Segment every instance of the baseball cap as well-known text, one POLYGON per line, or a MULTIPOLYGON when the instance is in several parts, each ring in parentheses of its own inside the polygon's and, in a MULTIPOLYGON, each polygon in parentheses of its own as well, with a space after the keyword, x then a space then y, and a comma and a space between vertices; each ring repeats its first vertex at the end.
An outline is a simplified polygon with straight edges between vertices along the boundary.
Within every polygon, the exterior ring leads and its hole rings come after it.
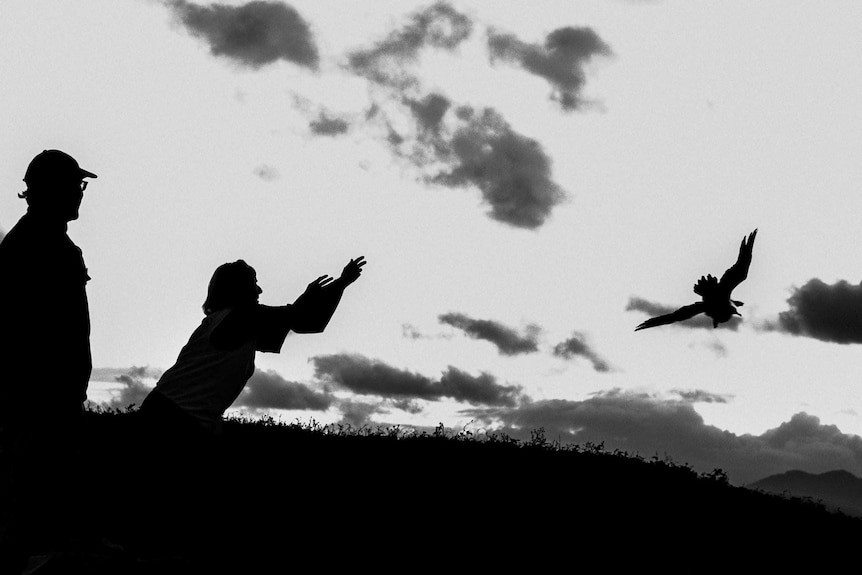
POLYGON ((91 178, 96 178, 97 175, 81 168, 76 160, 68 154, 59 150, 45 150, 33 158, 28 167, 23 180, 28 183, 37 180, 55 181, 66 177, 91 178))

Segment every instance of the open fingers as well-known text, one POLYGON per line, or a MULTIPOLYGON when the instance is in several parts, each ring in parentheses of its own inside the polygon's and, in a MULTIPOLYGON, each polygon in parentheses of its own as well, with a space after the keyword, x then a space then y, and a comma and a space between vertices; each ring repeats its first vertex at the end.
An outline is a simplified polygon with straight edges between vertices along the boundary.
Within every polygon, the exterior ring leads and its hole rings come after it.
POLYGON ((327 275, 323 275, 316 279, 313 283, 319 287, 323 287, 334 281, 333 277, 327 275))

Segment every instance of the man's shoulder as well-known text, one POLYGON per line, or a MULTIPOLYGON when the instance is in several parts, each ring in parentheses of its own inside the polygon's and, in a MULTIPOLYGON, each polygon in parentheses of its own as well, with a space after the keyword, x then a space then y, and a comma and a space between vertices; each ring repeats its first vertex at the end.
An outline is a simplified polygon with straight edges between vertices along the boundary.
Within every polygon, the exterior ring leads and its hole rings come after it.
POLYGON ((16 251, 27 244, 28 226, 23 216, 5 235, 0 241, 0 254, 8 255, 16 251))

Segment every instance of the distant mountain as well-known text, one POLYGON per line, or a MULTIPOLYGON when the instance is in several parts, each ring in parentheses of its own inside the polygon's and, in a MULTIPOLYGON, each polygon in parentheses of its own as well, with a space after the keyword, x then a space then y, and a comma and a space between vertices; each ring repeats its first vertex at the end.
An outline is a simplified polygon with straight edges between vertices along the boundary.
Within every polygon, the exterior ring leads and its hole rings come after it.
POLYGON ((839 509, 848 515, 862 517, 862 479, 844 470, 839 470, 818 474, 813 474, 798 470, 794 470, 784 473, 770 476, 745 486, 749 488, 762 490, 770 493, 783 494, 795 497, 810 498, 816 501, 820 500, 826 507, 839 509))

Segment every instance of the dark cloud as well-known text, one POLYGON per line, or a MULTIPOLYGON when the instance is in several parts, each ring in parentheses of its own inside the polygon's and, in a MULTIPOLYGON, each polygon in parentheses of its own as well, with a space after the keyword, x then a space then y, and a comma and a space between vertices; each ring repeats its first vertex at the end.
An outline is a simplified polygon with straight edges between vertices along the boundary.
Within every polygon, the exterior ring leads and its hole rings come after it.
POLYGON ((325 411, 332 405, 334 398, 329 394, 315 391, 307 386, 302 384, 286 380, 274 371, 263 371, 256 369, 254 373, 233 405, 259 409, 313 410, 318 411, 325 411))
POLYGON ((316 118, 309 123, 309 129, 313 134, 323 136, 335 136, 343 134, 349 130, 350 126, 349 122, 344 118, 330 116, 326 111, 321 111, 316 118))
POLYGON ((619 449, 647 457, 657 455, 662 458, 668 456, 678 463, 687 463, 697 471, 708 472, 715 468, 724 469, 735 484, 749 483, 769 475, 795 469, 816 473, 843 468, 862 476, 862 437, 842 433, 834 426, 821 424, 818 418, 804 413, 795 414, 791 420, 758 436, 746 434, 738 435, 706 424, 689 401, 659 399, 647 394, 613 390, 582 401, 549 400, 526 403, 516 409, 492 408, 468 410, 463 412, 489 425, 502 425, 501 430, 515 437, 529 439, 531 430, 544 428, 546 436, 567 443, 602 442, 607 450, 619 449))
POLYGON ((383 127, 383 137, 397 157, 406 159, 419 169, 421 178, 424 182, 451 187, 475 186, 481 193, 483 202, 491 207, 487 215, 498 221, 519 228, 535 229, 544 224, 554 207, 565 200, 567 194, 552 178, 552 162, 538 142, 514 131, 498 112, 490 108, 474 109, 468 106, 455 106, 446 95, 425 92, 418 77, 409 64, 416 63, 423 47, 454 51, 472 33, 473 25, 470 19, 442 1, 414 15, 405 25, 371 48, 353 52, 349 57, 347 68, 382 89, 381 101, 373 103, 364 121, 383 127))
MULTIPOLYGON (((638 311, 646 313, 651 317, 668 314, 683 306, 669 306, 648 301, 642 298, 632 296, 629 301, 624 311, 638 311)), ((698 329, 705 329, 714 330, 712 320, 707 316, 702 313, 690 319, 668 325, 687 328, 698 329)), ((722 328, 734 330, 738 330, 740 322, 738 317, 733 317, 727 322, 722 324, 722 328)), ((724 352, 723 348, 713 350, 720 354, 724 352)), ((692 303, 697 300, 693 300, 684 305, 692 303)))
POLYGON ((162 374, 161 370, 145 366, 133 366, 129 368, 94 368, 91 373, 90 381, 116 382, 123 385, 118 395, 106 403, 110 408, 124 409, 133 405, 139 407, 154 386, 155 382, 162 374))
POLYGON ((255 69, 283 60, 311 69, 316 69, 319 62, 318 51, 308 24, 295 9, 282 2, 254 1, 238 6, 219 4, 202 6, 182 0, 167 0, 166 4, 171 8, 185 27, 194 35, 205 40, 210 46, 211 53, 216 56, 228 58, 238 64, 255 69))
POLYGON ((374 402, 363 402, 352 400, 343 400, 339 402, 338 406, 342 413, 342 418, 341 423, 356 427, 375 424, 373 417, 379 414, 387 414, 391 413, 391 409, 397 409, 414 415, 424 411, 422 407, 417 401, 410 399, 393 399, 389 398, 374 402))
POLYGON ((552 162, 538 142, 514 131, 498 112, 490 108, 476 110, 468 106, 452 107, 452 102, 443 95, 432 93, 421 98, 401 97, 398 102, 406 108, 409 120, 416 126, 413 130, 396 130, 381 107, 376 107, 368 119, 384 124, 387 135, 386 139, 396 155, 407 159, 423 173, 422 179, 428 183, 453 187, 474 186, 480 191, 485 204, 491 206, 488 215, 493 219, 515 227, 535 229, 544 224, 554 208, 566 199, 566 192, 552 179, 552 162))
POLYGON ((698 389, 692 390, 687 390, 675 389, 670 392, 678 396, 679 396, 681 400, 691 403, 728 403, 730 396, 713 393, 698 389))
POLYGON ((489 31, 488 44, 492 63, 499 60, 518 65, 527 71, 546 79, 553 87, 552 99, 557 102, 563 110, 570 111, 582 107, 581 91, 585 83, 584 65, 597 55, 609 56, 611 52, 610 48, 592 29, 583 27, 566 27, 555 30, 547 35, 544 45, 530 44, 524 43, 513 35, 489 31))
POLYGON ((447 166, 437 174, 427 177, 427 181, 452 187, 472 185, 479 189, 486 204, 491 205, 488 214, 491 218, 515 227, 535 229, 544 224, 554 207, 565 201, 566 193, 552 178, 552 162, 538 142, 515 132, 499 113, 487 107, 480 112, 464 105, 455 111, 460 124, 451 135, 428 138, 436 159, 447 166))
POLYGON ((380 403, 371 403, 351 401, 344 401, 339 406, 342 413, 341 423, 349 425, 356 428, 372 423, 372 417, 377 414, 385 412, 380 403))
POLYGON ((515 406, 521 395, 521 386, 507 386, 498 384, 493 376, 485 373, 474 376, 450 366, 437 381, 423 375, 392 367, 380 361, 353 354, 335 354, 311 358, 315 368, 315 376, 323 381, 340 386, 360 395, 375 395, 389 398, 437 401, 445 397, 460 402, 499 406, 515 406))
POLYGON ((405 102, 411 111, 420 128, 420 133, 428 134, 439 135, 441 130, 443 119, 446 113, 451 108, 451 101, 444 96, 436 93, 430 93, 420 100, 410 99, 405 99, 405 102))
POLYGON ((459 313, 448 313, 437 316, 440 322, 454 327, 463 331, 471 338, 485 340, 494 344, 501 354, 509 356, 534 352, 538 351, 537 338, 538 328, 531 326, 525 335, 521 335, 517 331, 498 322, 490 320, 474 319, 459 313))
POLYGON ((790 310, 779 313, 777 321, 767 323, 764 329, 784 332, 795 335, 809 337, 824 341, 844 344, 853 343, 862 343, 862 284, 858 285, 842 280, 830 285, 814 277, 800 288, 795 288, 787 301, 790 310))
POLYGON ((472 23, 468 17, 460 13, 445 2, 438 2, 425 10, 415 13, 402 28, 394 31, 385 39, 369 49, 355 51, 348 56, 348 68, 355 73, 364 77, 377 84, 400 89, 405 89, 418 84, 416 77, 405 68, 405 64, 416 62, 421 50, 426 46, 451 51, 469 37, 472 31, 472 23))
POLYGON ((265 181, 270 182, 274 181, 280 178, 280 174, 274 167, 264 164, 262 164, 253 170, 254 175, 261 179, 265 181))
POLYGON ((574 333, 571 337, 556 345, 553 349, 552 354, 567 360, 577 357, 583 357, 589 360, 592 364, 595 370, 601 372, 607 372, 611 370, 610 365, 593 350, 586 342, 584 334, 574 333))

